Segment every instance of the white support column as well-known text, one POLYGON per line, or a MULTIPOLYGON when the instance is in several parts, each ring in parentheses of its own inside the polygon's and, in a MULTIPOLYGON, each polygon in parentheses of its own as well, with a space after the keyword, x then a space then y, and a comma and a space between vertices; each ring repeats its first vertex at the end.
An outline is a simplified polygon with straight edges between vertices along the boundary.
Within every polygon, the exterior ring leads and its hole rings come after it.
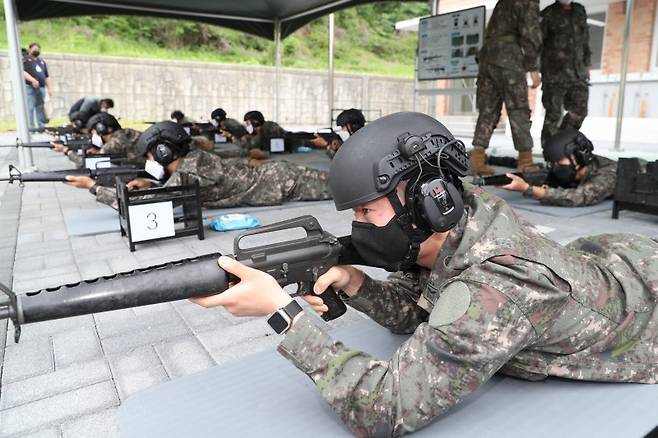
POLYGON ((615 152, 620 150, 621 134, 623 118, 624 101, 626 84, 627 69, 629 53, 629 39, 632 20, 632 16, 634 1, 632 0, 626 0, 625 21, 624 27, 623 50, 621 64, 619 89, 618 94, 617 114, 614 147, 615 152))
POLYGON ((329 126, 332 126, 332 112, 334 104, 334 19, 334 13, 329 14, 328 29, 328 116, 329 126))
POLYGON ((281 59, 281 23, 279 19, 276 19, 274 23, 275 41, 275 92, 274 115, 273 120, 278 123, 282 123, 279 117, 279 111, 280 107, 279 103, 280 97, 280 81, 281 59))
MULTIPOLYGON (((10 67, 10 74, 14 99, 15 115, 18 139, 22 142, 29 142, 30 138, 27 113, 27 104, 24 84, 21 49, 17 25, 17 17, 16 8, 14 0, 3 0, 4 4, 6 25, 7 29, 8 53, 10 67)), ((23 170, 29 170, 33 167, 31 150, 27 148, 19 148, 18 152, 20 165, 23 170)))
POLYGON ((432 7, 432 15, 438 15, 439 11, 439 0, 433 0, 431 1, 432 7))

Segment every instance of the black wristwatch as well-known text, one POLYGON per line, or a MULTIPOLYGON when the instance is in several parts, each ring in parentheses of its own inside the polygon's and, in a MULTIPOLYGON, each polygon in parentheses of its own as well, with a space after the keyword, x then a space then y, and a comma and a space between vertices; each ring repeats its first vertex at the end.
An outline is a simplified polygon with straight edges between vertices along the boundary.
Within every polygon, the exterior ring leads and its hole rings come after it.
POLYGON ((279 334, 283 334, 289 330, 296 315, 303 311, 302 307, 294 300, 284 307, 279 309, 270 316, 267 321, 274 331, 279 334))
POLYGON ((97 184, 94 184, 93 186, 88 189, 91 194, 95 196, 97 195, 97 188, 98 190, 97 184))
POLYGON ((523 196, 525 197, 532 198, 534 195, 533 186, 529 184, 528 189, 527 189, 523 192, 523 196))

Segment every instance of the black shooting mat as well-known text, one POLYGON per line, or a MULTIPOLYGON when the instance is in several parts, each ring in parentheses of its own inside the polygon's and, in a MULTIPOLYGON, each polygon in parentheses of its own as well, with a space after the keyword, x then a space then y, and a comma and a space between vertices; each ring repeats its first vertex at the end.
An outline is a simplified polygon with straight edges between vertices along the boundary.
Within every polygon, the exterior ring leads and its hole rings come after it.
POLYGON ((602 212, 612 212, 613 200, 607 200, 601 203, 595 205, 580 207, 567 207, 543 205, 539 201, 523 196, 522 193, 509 191, 488 186, 486 190, 491 192, 502 198, 511 205, 513 209, 517 209, 539 213, 549 216, 563 218, 572 218, 591 215, 592 214, 602 212))
MULTIPOLYGON (((203 437, 223 437, 302 436, 327 437, 350 436, 349 432, 323 399, 312 382, 273 349, 150 388, 129 397, 119 408, 120 429, 124 438, 140 438, 145 436, 198 438, 203 437)), ((506 437, 553 437, 558 436, 641 437, 658 424, 658 385, 579 382, 552 378, 542 382, 530 382, 497 375, 459 406, 413 436, 506 437)), ((392 334, 369 319, 334 331, 333 336, 350 347, 366 351, 380 358, 389 358, 406 338, 392 334)))

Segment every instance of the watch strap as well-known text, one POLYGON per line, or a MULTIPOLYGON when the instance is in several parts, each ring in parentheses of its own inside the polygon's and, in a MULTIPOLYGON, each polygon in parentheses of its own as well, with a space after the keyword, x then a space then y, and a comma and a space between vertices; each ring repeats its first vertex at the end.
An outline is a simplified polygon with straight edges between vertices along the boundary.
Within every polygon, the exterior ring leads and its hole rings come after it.
POLYGON ((267 319, 267 323, 279 334, 283 334, 289 330, 295 317, 304 310, 301 305, 294 300, 292 300, 289 304, 279 309, 267 319))
POLYGON ((526 197, 531 198, 534 196, 533 187, 532 185, 529 185, 527 189, 523 192, 523 196, 526 197))

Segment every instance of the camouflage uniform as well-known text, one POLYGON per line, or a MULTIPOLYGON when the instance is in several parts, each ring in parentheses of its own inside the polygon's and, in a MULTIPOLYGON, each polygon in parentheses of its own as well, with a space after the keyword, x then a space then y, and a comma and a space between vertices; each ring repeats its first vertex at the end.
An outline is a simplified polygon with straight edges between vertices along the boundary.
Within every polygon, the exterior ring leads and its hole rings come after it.
MULTIPOLYGON (((250 166, 248 159, 237 158, 223 159, 214 154, 199 150, 192 150, 180 162, 176 171, 169 177, 164 186, 181 186, 181 174, 185 173, 199 180, 201 187, 201 201, 204 207, 211 208, 263 205, 277 205, 287 201, 305 201, 331 199, 328 184, 328 173, 324 171, 308 168, 283 161, 269 161, 254 167, 250 166)), ((114 189, 98 187, 96 200, 116 208, 116 195, 114 189)))
POLYGON ((588 165, 589 170, 585 177, 580 181, 577 187, 568 189, 548 187, 547 186, 545 196, 540 202, 547 205, 556 205, 572 207, 586 206, 602 202, 606 199, 611 197, 614 193, 616 185, 617 163, 607 158, 595 155, 596 160, 588 165))
MULTIPOLYGON (((141 133, 133 129, 125 128, 112 133, 110 140, 101 147, 99 154, 108 154, 120 156, 126 156, 126 163, 142 166, 145 164, 145 158, 138 153, 136 149, 137 142, 141 133)), ((84 161, 83 157, 73 153, 67 155, 70 160, 75 163, 78 168, 84 167, 84 161)))
POLYGON ((564 11, 557 2, 541 11, 541 28, 543 36, 543 46, 541 54, 541 68, 543 87, 542 102, 546 111, 542 134, 542 143, 563 128, 580 128, 587 114, 588 97, 589 93, 586 72, 591 63, 591 51, 589 47, 589 35, 585 8, 580 3, 571 3, 572 10, 564 11), (564 108, 567 112, 560 125, 564 108))
POLYGON ((413 334, 387 362, 336 342, 307 316, 302 316, 279 344, 279 351, 315 382, 324 397, 356 436, 389 436, 415 431, 459 402, 498 372, 528 380, 544 380, 547 376, 596 381, 658 383, 658 241, 636 235, 603 235, 580 239, 564 247, 540 234, 532 225, 519 218, 502 199, 470 185, 464 195, 466 211, 458 226, 450 232, 431 270, 395 274, 388 282, 376 281, 367 277, 351 304, 394 332, 413 334))
POLYGON ((485 43, 479 55, 479 71, 477 81, 477 108, 479 112, 472 145, 487 148, 492 134, 499 121, 503 102, 510 122, 515 150, 520 151, 530 151, 534 145, 530 132, 530 113, 526 72, 538 70, 538 54, 541 43, 541 32, 539 26, 539 0, 501 0, 497 3, 487 28, 485 43))

